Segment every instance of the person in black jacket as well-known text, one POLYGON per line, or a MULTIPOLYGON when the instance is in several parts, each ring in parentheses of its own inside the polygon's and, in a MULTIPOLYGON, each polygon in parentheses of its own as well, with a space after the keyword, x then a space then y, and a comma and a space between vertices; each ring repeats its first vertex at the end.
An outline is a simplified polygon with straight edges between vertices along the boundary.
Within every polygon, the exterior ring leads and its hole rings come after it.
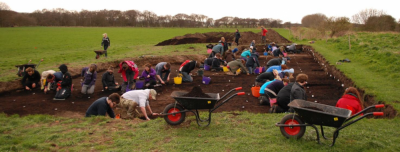
POLYGON ((282 45, 280 48, 273 51, 273 56, 276 57, 284 57, 284 54, 283 53, 285 49, 282 45))
POLYGON ((294 84, 294 82, 292 82, 285 86, 278 92, 277 97, 277 107, 275 107, 276 111, 274 112, 285 112, 289 110, 288 104, 290 103, 290 93, 292 88, 294 84))
POLYGON ((85 117, 98 116, 100 115, 105 117, 106 113, 112 118, 115 118, 115 116, 114 112, 112 108, 115 108, 120 102, 120 95, 117 93, 113 93, 109 96, 100 98, 92 103, 90 107, 87 109, 85 117))
POLYGON ((236 29, 235 36, 235 42, 237 45, 238 47, 239 43, 239 40, 241 36, 238 29, 236 29))
POLYGON ((104 33, 103 36, 101 45, 104 47, 104 52, 105 50, 104 54, 105 52, 105 56, 107 59, 107 50, 110 45, 110 40, 108 36, 107 37, 107 33, 104 33))
POLYGON ((115 81, 113 73, 114 69, 111 65, 106 72, 102 75, 102 82, 104 90, 108 90, 112 91, 121 90, 120 84, 119 86, 117 82, 115 82, 115 81))
POLYGON ((258 54, 254 53, 251 53, 251 56, 247 56, 246 67, 249 71, 249 74, 253 74, 254 70, 256 67, 260 67, 260 65, 258 59, 258 54))
POLYGON ((277 70, 273 70, 273 72, 265 72, 256 77, 256 86, 260 86, 264 84, 265 82, 274 80, 278 75, 279 74, 277 70))
POLYGON ((183 65, 179 70, 180 74, 181 72, 183 76, 182 79, 183 82, 192 82, 193 80, 194 79, 190 76, 190 72, 195 69, 197 62, 194 60, 192 60, 186 63, 183 63, 183 65))
POLYGON ((271 59, 267 62, 266 67, 267 69, 272 66, 281 65, 282 63, 282 57, 278 57, 280 58, 275 58, 271 59))
POLYGON ((225 59, 225 55, 229 48, 229 46, 227 45, 229 45, 226 41, 224 37, 221 37, 221 43, 223 46, 223 52, 221 52, 221 58, 224 59, 225 59))
POLYGON ((29 66, 26 70, 27 74, 25 74, 22 80, 22 84, 24 87, 24 89, 29 90, 36 88, 39 84, 41 77, 38 71, 37 71, 30 67, 29 66))
POLYGON ((221 66, 221 62, 226 62, 221 59, 221 54, 217 53, 214 58, 213 58, 211 67, 211 71, 223 71, 223 68, 221 66))
POLYGON ((68 71, 68 67, 64 64, 63 64, 59 66, 59 68, 63 75, 62 81, 57 84, 58 86, 56 90, 57 92, 55 97, 54 100, 63 100, 67 98, 71 95, 72 79, 72 78, 69 72, 68 71))

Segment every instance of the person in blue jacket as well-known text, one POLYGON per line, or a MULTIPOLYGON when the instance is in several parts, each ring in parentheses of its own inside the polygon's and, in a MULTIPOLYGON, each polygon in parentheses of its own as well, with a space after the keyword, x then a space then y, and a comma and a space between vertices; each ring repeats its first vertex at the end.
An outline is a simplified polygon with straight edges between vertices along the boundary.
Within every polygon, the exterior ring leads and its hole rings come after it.
MULTIPOLYGON (((275 99, 276 99, 277 95, 281 89, 289 83, 289 79, 284 78, 281 80, 276 80, 268 84, 267 85, 264 89, 264 94, 261 94, 260 92, 260 104, 263 105, 270 105, 270 100, 275 99)), ((261 92, 261 89, 260 90, 261 92)))
MULTIPOLYGON (((244 49, 247 51, 243 51, 241 55, 241 59, 245 59, 243 60, 247 61, 247 56, 251 56, 251 51, 248 49, 244 49)), ((251 48, 250 47, 250 49, 251 49, 251 48)))
POLYGON ((278 70, 278 72, 281 72, 289 68, 285 65, 278 65, 276 66, 271 66, 265 71, 267 72, 271 72, 275 69, 276 70, 278 70))

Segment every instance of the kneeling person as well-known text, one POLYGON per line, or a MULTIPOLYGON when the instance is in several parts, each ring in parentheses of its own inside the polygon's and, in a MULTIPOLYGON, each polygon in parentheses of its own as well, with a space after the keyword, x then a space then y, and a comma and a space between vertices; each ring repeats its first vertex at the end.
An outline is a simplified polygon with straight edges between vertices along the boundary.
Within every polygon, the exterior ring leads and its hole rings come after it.
POLYGON ((100 116, 105 116, 107 112, 107 114, 112 118, 115 118, 115 116, 114 112, 112 108, 115 108, 118 103, 119 105, 120 101, 120 96, 116 93, 114 93, 109 96, 100 98, 92 103, 92 105, 87 109, 85 118, 86 117, 97 116, 102 115, 100 116))
POLYGON ((195 69, 197 62, 194 60, 187 60, 180 66, 179 70, 180 74, 181 72, 183 76, 182 79, 183 82, 192 82, 193 80, 193 78, 189 75, 192 70, 195 69))
POLYGON ((116 91, 121 89, 120 84, 119 86, 117 82, 115 82, 115 81, 113 73, 114 69, 111 65, 106 72, 102 75, 102 82, 104 90, 116 91))

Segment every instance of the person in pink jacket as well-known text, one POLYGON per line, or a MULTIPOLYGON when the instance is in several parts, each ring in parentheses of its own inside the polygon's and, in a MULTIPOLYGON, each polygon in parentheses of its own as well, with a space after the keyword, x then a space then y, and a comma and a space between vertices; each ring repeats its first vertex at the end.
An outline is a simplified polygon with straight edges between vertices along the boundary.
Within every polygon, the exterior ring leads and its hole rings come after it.
POLYGON ((121 89, 122 93, 125 93, 126 91, 127 86, 129 86, 130 91, 131 90, 135 88, 136 82, 136 78, 138 77, 139 71, 136 64, 132 61, 124 61, 119 64, 120 69, 119 69, 118 73, 122 73, 121 74, 123 78, 124 82, 121 89))

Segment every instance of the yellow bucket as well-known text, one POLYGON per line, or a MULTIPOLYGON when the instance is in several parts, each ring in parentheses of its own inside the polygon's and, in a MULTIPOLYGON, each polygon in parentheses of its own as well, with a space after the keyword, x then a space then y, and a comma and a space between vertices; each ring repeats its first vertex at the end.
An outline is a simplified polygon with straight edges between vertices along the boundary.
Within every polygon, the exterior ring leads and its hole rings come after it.
POLYGON ((235 72, 240 73, 241 72, 240 68, 235 72))
POLYGON ((225 66, 223 66, 223 71, 225 72, 229 72, 229 69, 225 66))
POLYGON ((182 84, 182 77, 180 75, 176 77, 174 77, 174 83, 177 84, 182 84))

